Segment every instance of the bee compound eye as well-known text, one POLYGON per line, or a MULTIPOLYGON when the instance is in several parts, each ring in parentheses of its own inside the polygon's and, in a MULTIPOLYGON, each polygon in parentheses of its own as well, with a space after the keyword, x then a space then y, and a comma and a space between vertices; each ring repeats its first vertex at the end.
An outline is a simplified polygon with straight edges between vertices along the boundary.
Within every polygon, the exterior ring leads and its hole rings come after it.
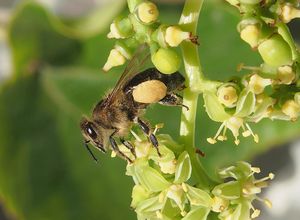
POLYGON ((97 138, 97 134, 96 133, 90 124, 88 124, 86 130, 87 134, 93 139, 96 139, 97 138))

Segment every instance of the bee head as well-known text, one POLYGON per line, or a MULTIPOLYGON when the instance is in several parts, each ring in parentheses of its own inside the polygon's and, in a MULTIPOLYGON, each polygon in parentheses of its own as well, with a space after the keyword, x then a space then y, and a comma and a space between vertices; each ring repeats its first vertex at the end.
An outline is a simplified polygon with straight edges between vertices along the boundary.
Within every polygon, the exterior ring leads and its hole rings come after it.
POLYGON ((90 143, 92 144, 98 149, 105 153, 106 151, 106 150, 103 145, 102 128, 103 127, 101 127, 87 118, 85 117, 83 117, 80 123, 80 126, 83 137, 84 135, 85 142, 86 144, 90 143))

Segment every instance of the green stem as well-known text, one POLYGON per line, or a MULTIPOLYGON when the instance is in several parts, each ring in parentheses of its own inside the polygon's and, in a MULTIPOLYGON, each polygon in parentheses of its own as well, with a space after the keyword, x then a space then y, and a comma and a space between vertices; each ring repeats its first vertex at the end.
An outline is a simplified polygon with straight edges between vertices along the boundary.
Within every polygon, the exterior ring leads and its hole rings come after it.
MULTIPOLYGON (((206 173, 202 165, 196 152, 195 143, 195 125, 197 109, 198 96, 201 91, 205 90, 206 86, 211 84, 209 81, 205 80, 201 67, 198 51, 197 45, 190 42, 182 42, 182 50, 185 68, 186 75, 186 79, 188 86, 185 90, 183 96, 183 104, 189 107, 188 111, 184 109, 182 110, 180 131, 181 141, 184 143, 186 151, 189 153, 191 159, 193 170, 192 177, 196 180, 199 187, 208 188, 212 182, 206 173)), ((195 34, 197 30, 198 19, 202 6, 204 0, 186 0, 184 8, 179 23, 182 29, 195 34)))

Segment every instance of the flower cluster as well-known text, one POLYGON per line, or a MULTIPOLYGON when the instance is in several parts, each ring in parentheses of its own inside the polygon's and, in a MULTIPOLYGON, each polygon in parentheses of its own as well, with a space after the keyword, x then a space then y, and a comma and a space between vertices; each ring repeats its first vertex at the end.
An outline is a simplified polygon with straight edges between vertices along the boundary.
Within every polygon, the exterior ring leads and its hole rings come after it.
POLYGON ((238 8, 242 15, 242 19, 238 26, 238 30, 242 39, 250 45, 253 49, 258 51, 264 62, 258 67, 248 67, 241 64, 238 68, 239 70, 243 69, 250 70, 249 74, 226 83, 224 83, 216 89, 204 92, 204 97, 206 110, 211 119, 218 122, 222 122, 221 126, 215 136, 206 140, 212 144, 218 141, 223 141, 227 139, 226 132, 228 128, 231 131, 235 139, 235 144, 240 144, 238 137, 241 129, 243 137, 252 136, 255 142, 259 141, 258 135, 253 132, 248 123, 251 122, 257 123, 264 118, 295 121, 299 117, 300 111, 300 104, 299 100, 300 84, 299 78, 300 74, 300 55, 296 48, 292 39, 287 35, 285 23, 296 17, 299 12, 298 5, 298 1, 288 1, 248 0, 226 0, 230 3, 238 8))
POLYGON ((115 66, 123 65, 126 61, 132 57, 133 53, 139 45, 146 43, 150 47, 151 58, 152 62, 159 71, 163 73, 168 74, 175 72, 179 69, 181 63, 179 56, 173 48, 181 44, 182 41, 191 41, 197 44, 197 37, 193 36, 192 33, 183 31, 178 25, 173 25, 161 24, 158 20, 159 16, 159 12, 155 4, 150 1, 130 1, 129 8, 130 12, 129 16, 116 18, 110 26, 110 31, 107 37, 117 39, 114 49, 111 50, 108 59, 103 68, 105 72, 115 66))
MULTIPOLYGON (((183 147, 174 141, 167 135, 158 135, 162 157, 159 157, 149 142, 145 140, 139 140, 134 143, 137 157, 132 164, 127 164, 127 175, 132 176, 135 183, 132 193, 132 201, 131 205, 137 213, 138 219, 143 220, 155 220, 153 219, 174 220, 178 219, 189 220, 202 220, 209 219, 210 215, 218 215, 220 219, 251 219, 259 216, 259 210, 253 208, 252 203, 255 199, 265 202, 269 207, 271 203, 266 199, 261 199, 256 195, 261 192, 261 188, 267 187, 267 179, 273 179, 274 174, 269 174, 269 176, 260 180, 255 179, 254 174, 260 172, 260 168, 252 167, 247 162, 239 162, 235 165, 221 170, 218 173, 222 183, 217 183, 211 188, 202 189, 192 184, 190 179, 192 171, 192 167, 190 157, 183 147)), ((124 148, 123 151, 130 156, 130 152, 124 148)))

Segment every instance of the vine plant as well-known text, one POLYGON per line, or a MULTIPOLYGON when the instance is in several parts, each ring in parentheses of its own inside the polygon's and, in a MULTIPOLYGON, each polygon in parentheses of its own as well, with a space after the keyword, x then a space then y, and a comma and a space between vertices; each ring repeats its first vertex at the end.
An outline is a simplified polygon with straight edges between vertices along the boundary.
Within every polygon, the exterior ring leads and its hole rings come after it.
MULTIPOLYGON (((181 46, 182 55, 184 62, 187 89, 183 92, 183 104, 189 107, 189 111, 182 109, 179 143, 177 143, 169 136, 165 134, 158 135, 162 157, 158 156, 146 139, 136 135, 135 142, 137 159, 131 164, 127 164, 127 175, 132 176, 135 183, 132 193, 132 205, 139 220, 170 219, 199 220, 209 219, 240 220, 252 219, 260 215, 260 211, 252 206, 254 199, 264 202, 267 206, 271 206, 271 202, 267 199, 262 199, 257 196, 274 176, 272 173, 261 179, 255 179, 254 174, 259 173, 260 169, 245 162, 236 162, 236 164, 218 171, 219 181, 215 182, 208 176, 202 166, 194 144, 195 134, 195 122, 198 96, 203 95, 206 112, 212 120, 222 123, 216 135, 206 139, 210 144, 227 140, 227 130, 230 130, 234 138, 234 143, 238 146, 240 131, 244 137, 252 136, 255 142, 259 141, 258 135, 253 132, 249 123, 257 123, 264 118, 295 121, 300 113, 300 56, 286 23, 300 16, 299 0, 225 0, 240 11, 241 19, 238 25, 238 30, 242 39, 261 55, 263 62, 259 67, 251 67, 240 64, 238 68, 249 70, 248 74, 226 82, 208 80, 203 74, 198 53, 197 39, 196 34, 200 11, 204 0, 186 0, 182 14, 178 24, 170 25, 158 22, 159 11, 154 3, 146 0, 127 0, 130 13, 127 17, 117 17, 111 25, 108 37, 117 39, 115 46, 111 51, 107 61, 103 68, 106 71, 115 66, 122 65, 131 57, 138 46, 145 43, 149 46, 153 65, 161 72, 167 74, 173 73, 179 69, 181 60, 174 47, 181 46)), ((123 148, 124 153, 130 154, 123 148)))

